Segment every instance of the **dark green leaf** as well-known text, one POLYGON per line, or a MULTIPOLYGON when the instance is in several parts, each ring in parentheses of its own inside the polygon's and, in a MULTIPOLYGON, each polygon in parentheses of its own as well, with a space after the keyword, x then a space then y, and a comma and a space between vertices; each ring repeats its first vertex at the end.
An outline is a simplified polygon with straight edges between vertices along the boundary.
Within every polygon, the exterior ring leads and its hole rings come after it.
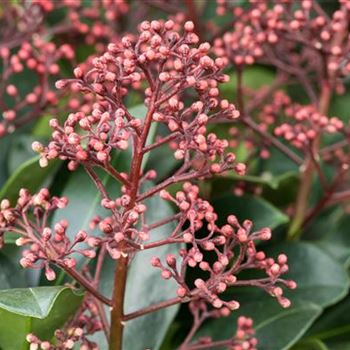
POLYGON ((11 146, 8 152, 8 170, 11 175, 19 167, 29 159, 32 159, 35 155, 31 147, 33 141, 38 139, 28 134, 22 134, 12 139, 11 146))
POLYGON ((19 250, 17 246, 11 245, 6 245, 0 252, 0 289, 7 289, 19 287, 26 287, 26 280, 24 270, 19 264, 18 261, 20 257, 19 250))
MULTIPOLYGON (((274 81, 275 77, 275 73, 270 69, 266 67, 262 66, 256 66, 252 67, 247 67, 243 72, 243 86, 252 89, 256 90, 264 86, 268 86, 274 81)), ((230 74, 230 81, 227 83, 221 85, 220 89, 222 96, 231 100, 236 99, 237 75, 234 71, 234 73, 230 74)))
POLYGON ((350 342, 350 301, 349 296, 339 303, 331 307, 325 311, 313 326, 307 333, 306 336, 313 337, 326 341, 346 341, 350 342))
POLYGON ((311 302, 322 307, 327 307, 342 299, 346 294, 349 288, 349 278, 346 271, 343 266, 327 254, 317 247, 309 243, 300 242, 294 243, 282 244, 267 250, 270 255, 275 256, 280 252, 284 252, 288 257, 290 271, 285 278, 292 279, 298 283, 298 288, 286 294, 293 300, 298 300, 306 302, 311 302))
POLYGON ((0 348, 5 350, 16 349, 27 349, 28 345, 25 339, 27 334, 32 332, 44 339, 49 339, 53 336, 53 332, 64 324, 70 315, 74 313, 81 303, 82 297, 74 293, 70 288, 64 287, 40 287, 36 288, 0 290, 0 348))
POLYGON ((43 168, 39 167, 39 156, 31 159, 21 165, 12 175, 6 182, 0 192, 0 198, 6 198, 10 200, 14 204, 18 197, 18 193, 21 188, 26 188, 30 191, 33 192, 39 189, 39 188, 49 176, 54 173, 58 166, 59 162, 55 161, 51 161, 47 167, 43 168))
POLYGON ((254 224, 254 229, 259 229, 265 227, 269 227, 273 229, 280 225, 289 221, 288 217, 276 208, 263 199, 249 195, 245 195, 240 197, 236 197, 233 195, 225 195, 214 200, 213 204, 217 212, 220 213, 220 219, 225 220, 228 215, 233 214, 237 216, 239 220, 244 221, 242 220, 248 219, 252 220, 254 224))
POLYGON ((350 239, 349 230, 350 220, 350 216, 346 215, 339 220, 339 213, 335 212, 332 217, 326 216, 322 223, 325 225, 320 227, 319 236, 323 235, 323 239, 316 241, 319 247, 323 249, 336 259, 349 268, 350 262, 350 239), (325 226, 327 228, 326 232, 323 232, 325 226), (333 221, 334 225, 331 225, 333 221))

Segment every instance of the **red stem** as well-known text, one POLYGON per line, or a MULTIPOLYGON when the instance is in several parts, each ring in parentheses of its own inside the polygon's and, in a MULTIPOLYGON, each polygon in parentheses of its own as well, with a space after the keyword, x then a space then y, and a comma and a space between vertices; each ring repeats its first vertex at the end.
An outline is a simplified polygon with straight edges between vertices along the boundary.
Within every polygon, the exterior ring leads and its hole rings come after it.
POLYGON ((62 264, 58 264, 63 270, 73 278, 80 284, 91 294, 103 303, 109 306, 112 306, 112 301, 101 294, 94 286, 94 285, 77 271, 71 268, 69 268, 62 264))
POLYGON ((155 304, 139 310, 125 315, 124 314, 123 321, 128 321, 138 317, 143 316, 147 314, 152 313, 161 309, 181 303, 187 302, 190 300, 187 298, 182 298, 176 297, 166 301, 155 304))

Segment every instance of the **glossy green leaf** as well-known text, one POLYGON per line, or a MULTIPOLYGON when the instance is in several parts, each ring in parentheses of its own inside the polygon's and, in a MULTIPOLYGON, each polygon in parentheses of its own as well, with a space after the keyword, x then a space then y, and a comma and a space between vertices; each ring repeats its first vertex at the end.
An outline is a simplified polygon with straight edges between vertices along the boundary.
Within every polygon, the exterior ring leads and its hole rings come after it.
POLYGON ((18 193, 21 188, 27 188, 29 191, 33 192, 39 189, 39 188, 58 167, 59 161, 51 161, 47 167, 43 168, 39 167, 39 155, 27 161, 20 166, 5 183, 0 192, 0 198, 8 198, 14 204, 18 197, 18 193))
MULTIPOLYGON (((322 249, 323 249, 336 259, 347 267, 349 267, 350 263, 350 237, 349 233, 350 217, 349 215, 342 216, 339 221, 339 213, 335 212, 332 217, 326 216, 322 223, 327 226, 327 230, 321 239, 316 241, 316 244, 322 249)), ((323 232, 318 232, 321 236, 323 232)))
POLYGON ((25 339, 27 334, 32 332, 43 339, 50 339, 53 335, 54 331, 63 325, 67 320, 78 308, 83 297, 74 293, 71 288, 63 287, 38 287, 35 288, 0 290, 0 348, 4 350, 20 349, 28 349, 28 344, 25 339))
POLYGON ((36 138, 40 137, 41 138, 48 138, 50 137, 52 132, 52 128, 49 125, 49 121, 54 117, 51 115, 44 115, 46 116, 42 116, 36 123, 32 131, 32 135, 36 138))
POLYGON ((19 167, 29 159, 31 159, 36 155, 33 151, 31 146, 34 141, 38 139, 28 134, 21 134, 23 135, 18 135, 12 139, 10 147, 8 151, 8 170, 10 174, 16 171, 18 167, 19 167))
POLYGON ((0 252, 0 289, 7 289, 21 287, 26 287, 26 278, 24 270, 18 262, 20 256, 18 247, 13 245, 6 245, 0 252))
MULTIPOLYGON (((343 120, 343 121, 347 122, 349 117, 350 99, 350 92, 348 91, 347 91, 343 94, 338 94, 334 96, 333 96, 329 114, 331 116, 336 116, 343 120)), ((349 85, 347 85, 348 89, 349 85)))
POLYGON ((344 342, 339 342, 331 343, 327 344, 329 350, 350 350, 350 342, 348 341, 344 342))
POLYGON ((312 337, 323 340, 328 342, 343 341, 347 340, 350 344, 350 301, 349 296, 339 303, 327 309, 315 323, 305 336, 308 337, 312 337))
POLYGON ((236 215, 239 220, 242 221, 246 219, 252 220, 254 224, 254 229, 259 229, 265 227, 269 227, 273 229, 280 225, 289 221, 288 217, 276 208, 261 198, 250 195, 245 195, 240 197, 236 197, 233 195, 226 195, 217 198, 212 202, 217 212, 220 213, 220 220, 225 220, 227 216, 232 214, 236 215))
MULTIPOLYGON (((264 86, 268 86, 274 81, 275 77, 275 73, 270 69, 266 67, 260 66, 254 66, 252 67, 247 67, 243 72, 243 86, 256 90, 264 86)), ((237 76, 236 72, 230 74, 230 82, 223 84, 221 84, 220 89, 222 96, 231 100, 236 98, 237 76)))
POLYGON ((316 338, 306 338, 308 339, 303 339, 294 346, 293 346, 291 350, 330 350, 330 349, 325 343, 320 340, 316 338))
POLYGON ((284 252, 288 257, 288 263, 290 267, 290 272, 284 277, 295 280, 298 284, 298 289, 291 291, 285 293, 293 300, 300 300, 306 302, 311 302, 322 307, 327 307, 342 299, 346 294, 349 288, 349 278, 347 273, 343 266, 326 253, 316 246, 312 244, 303 242, 295 243, 282 244, 267 250, 270 255, 277 256, 279 252, 284 252))
POLYGON ((270 157, 267 159, 260 160, 261 164, 261 172, 267 174, 272 174, 269 176, 274 177, 284 175, 291 172, 292 173, 299 174, 299 167, 290 159, 286 155, 282 153, 278 150, 274 148, 270 148, 270 157))
POLYGON ((10 139, 11 135, 0 139, 0 188, 6 182, 8 175, 8 168, 7 166, 8 154, 10 147, 10 139))

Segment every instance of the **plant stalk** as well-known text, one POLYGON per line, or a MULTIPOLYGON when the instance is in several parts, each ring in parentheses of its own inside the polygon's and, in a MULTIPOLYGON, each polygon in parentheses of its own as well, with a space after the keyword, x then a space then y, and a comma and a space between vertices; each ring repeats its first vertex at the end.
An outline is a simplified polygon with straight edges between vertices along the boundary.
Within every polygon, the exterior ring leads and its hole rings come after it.
MULTIPOLYGON (((302 173, 301 184, 298 191, 297 196, 294 218, 293 219, 288 232, 288 240, 296 240, 300 238, 302 225, 307 214, 308 204, 309 199, 314 175, 316 168, 314 162, 312 161, 312 157, 308 157, 305 161, 301 168, 302 173)), ((328 81, 323 81, 322 87, 318 110, 320 114, 327 114, 328 112, 332 94, 332 89, 328 81)), ((315 154, 317 153, 319 149, 320 141, 319 136, 314 142, 311 152, 315 154)))
MULTIPOLYGON (((124 314, 124 305, 128 265, 129 259, 127 255, 122 255, 117 264, 114 278, 113 303, 111 311, 111 324, 110 335, 109 350, 122 350, 123 346, 124 314)), ((146 143, 152 121, 152 116, 154 112, 154 103, 158 93, 154 93, 154 97, 146 115, 142 135, 134 137, 134 148, 130 174, 130 186, 127 186, 130 197, 130 204, 125 208, 125 212, 131 209, 135 206, 137 196, 140 182, 143 157, 143 149, 146 143)), ((121 250, 123 250, 123 246, 120 246, 121 250)))
POLYGON ((122 350, 123 334, 124 324, 123 320, 124 314, 124 303, 127 275, 128 257, 122 257, 118 261, 115 273, 114 281, 114 285, 113 306, 111 312, 111 320, 110 339, 109 350, 122 350))

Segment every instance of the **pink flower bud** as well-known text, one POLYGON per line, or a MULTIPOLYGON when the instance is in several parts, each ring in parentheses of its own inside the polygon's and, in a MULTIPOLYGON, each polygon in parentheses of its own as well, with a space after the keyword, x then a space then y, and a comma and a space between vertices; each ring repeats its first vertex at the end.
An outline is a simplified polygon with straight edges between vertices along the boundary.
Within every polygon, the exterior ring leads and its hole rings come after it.
POLYGON ((161 275, 163 279, 170 279, 172 276, 172 274, 170 270, 166 269, 162 270, 162 271, 161 275))
POLYGON ((35 140, 32 144, 32 150, 35 152, 40 153, 44 151, 44 147, 40 142, 36 141, 35 140))
POLYGON ((178 291, 176 292, 179 297, 182 298, 186 296, 187 295, 187 291, 186 288, 182 287, 180 287, 176 290, 178 291))
POLYGON ((45 275, 47 279, 47 280, 51 281, 55 280, 56 276, 56 274, 50 267, 46 266, 45 271, 45 275))
POLYGON ((283 308, 289 308, 291 304, 291 301, 289 299, 282 297, 284 298, 279 298, 278 300, 280 304, 283 308))
POLYGON ((154 267, 160 267, 161 265, 160 259, 157 257, 152 257, 151 260, 151 265, 154 267))
POLYGON ((184 27, 185 31, 192 32, 194 29, 194 23, 191 21, 187 21, 184 25, 184 27))
POLYGON ((76 234, 75 239, 78 242, 82 242, 86 240, 87 236, 87 235, 86 231, 80 230, 82 231, 80 231, 76 234))

